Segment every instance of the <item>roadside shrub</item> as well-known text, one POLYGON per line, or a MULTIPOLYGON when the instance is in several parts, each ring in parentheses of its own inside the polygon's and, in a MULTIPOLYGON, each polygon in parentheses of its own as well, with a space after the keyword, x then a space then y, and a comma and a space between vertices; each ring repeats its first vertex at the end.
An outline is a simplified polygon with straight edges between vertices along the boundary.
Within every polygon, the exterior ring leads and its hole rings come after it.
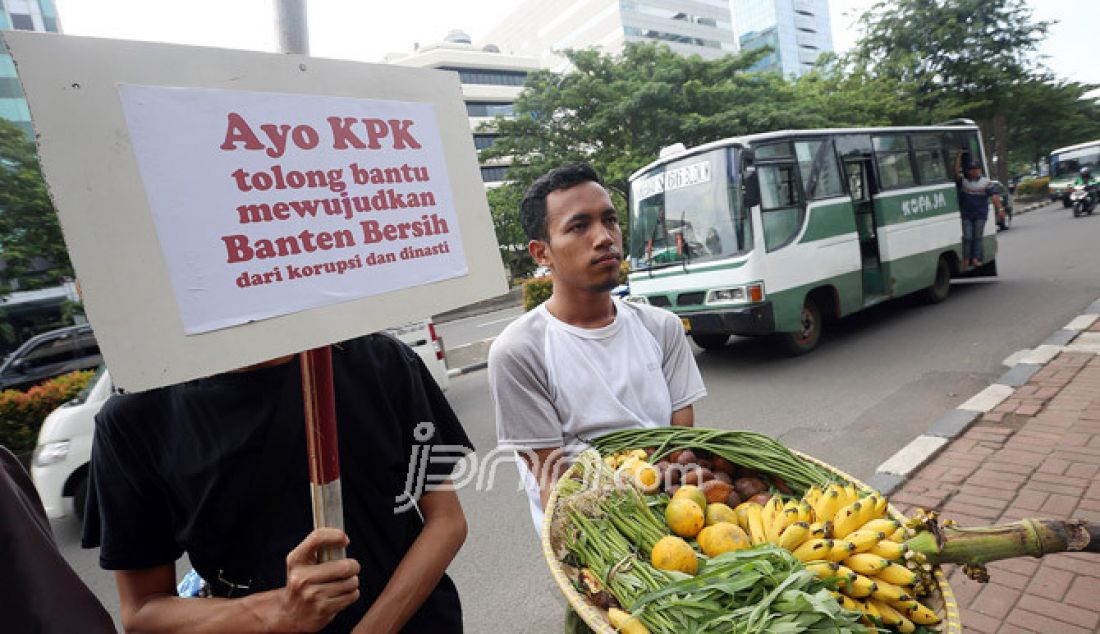
POLYGON ((629 261, 625 259, 622 262, 620 267, 618 280, 619 284, 628 284, 628 276, 630 269, 629 261))
POLYGON ((552 281, 552 277, 548 275, 542 277, 531 279, 526 281, 523 286, 522 300, 525 311, 529 311, 533 309, 550 298, 553 290, 552 281))
POLYGON ((51 379, 33 387, 25 392, 11 389, 0 392, 0 443, 15 453, 22 453, 34 448, 39 429, 48 414, 62 404, 75 397, 89 382, 96 373, 91 370, 74 372, 51 379))
POLYGON ((1049 177, 1038 178, 1022 181, 1018 184, 1015 192, 1016 196, 1043 195, 1048 194, 1049 177))

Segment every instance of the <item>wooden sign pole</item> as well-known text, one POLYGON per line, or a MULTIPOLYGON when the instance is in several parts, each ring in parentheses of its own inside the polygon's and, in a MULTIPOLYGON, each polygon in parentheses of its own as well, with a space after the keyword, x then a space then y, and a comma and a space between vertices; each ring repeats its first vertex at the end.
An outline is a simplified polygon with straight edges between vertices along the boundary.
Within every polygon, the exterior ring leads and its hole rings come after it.
MULTIPOLYGON (((315 528, 322 527, 344 528, 333 376, 332 353, 330 345, 300 353, 300 359, 313 516, 315 528)), ((323 549, 319 559, 323 561, 345 558, 345 550, 342 546, 323 549)))

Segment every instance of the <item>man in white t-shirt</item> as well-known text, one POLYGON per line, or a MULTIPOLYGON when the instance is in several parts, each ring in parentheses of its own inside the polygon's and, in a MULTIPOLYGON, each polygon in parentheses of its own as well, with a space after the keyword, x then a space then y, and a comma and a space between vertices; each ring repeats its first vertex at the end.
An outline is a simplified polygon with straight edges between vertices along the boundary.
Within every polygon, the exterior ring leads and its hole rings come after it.
POLYGON ((551 298, 508 326, 492 345, 488 363, 490 386, 494 398, 499 447, 515 450, 537 530, 541 529, 542 510, 556 479, 573 458, 592 438, 619 429, 693 424, 693 403, 707 394, 679 319, 664 309, 620 301, 609 294, 616 285, 623 254, 619 217, 598 174, 589 165, 577 164, 555 169, 532 183, 521 204, 521 220, 533 259, 551 270, 554 289, 551 298))

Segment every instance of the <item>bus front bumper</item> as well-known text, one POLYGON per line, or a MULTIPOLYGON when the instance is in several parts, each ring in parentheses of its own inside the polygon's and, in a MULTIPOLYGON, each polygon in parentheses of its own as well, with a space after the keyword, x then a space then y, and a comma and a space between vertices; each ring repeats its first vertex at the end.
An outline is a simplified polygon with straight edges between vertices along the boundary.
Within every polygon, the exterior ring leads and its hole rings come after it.
POLYGON ((773 308, 770 302, 743 307, 719 309, 702 312, 679 313, 680 317, 690 323, 690 332, 701 335, 712 334, 759 335, 775 333, 773 308))

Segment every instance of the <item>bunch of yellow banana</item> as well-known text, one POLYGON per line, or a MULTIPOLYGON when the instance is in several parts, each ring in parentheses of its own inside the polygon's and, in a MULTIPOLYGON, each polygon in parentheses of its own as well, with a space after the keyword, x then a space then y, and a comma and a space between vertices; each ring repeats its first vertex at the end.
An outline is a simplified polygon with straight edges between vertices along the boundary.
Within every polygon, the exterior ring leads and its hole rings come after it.
POLYGON ((616 454, 605 456, 603 459, 606 465, 613 470, 616 470, 629 460, 634 461, 640 460, 643 461, 647 460, 647 453, 641 449, 634 449, 621 452, 616 454))
POLYGON ((917 600, 919 575, 906 565, 909 558, 905 541, 908 529, 888 517, 886 498, 869 489, 858 490, 854 485, 831 484, 824 489, 813 486, 800 501, 784 501, 777 495, 764 505, 747 501, 734 509, 738 522, 749 535, 753 544, 772 543, 791 551, 812 572, 822 579, 838 579, 836 596, 843 606, 900 632, 913 632, 917 624, 934 624, 940 620, 936 614, 917 600))

